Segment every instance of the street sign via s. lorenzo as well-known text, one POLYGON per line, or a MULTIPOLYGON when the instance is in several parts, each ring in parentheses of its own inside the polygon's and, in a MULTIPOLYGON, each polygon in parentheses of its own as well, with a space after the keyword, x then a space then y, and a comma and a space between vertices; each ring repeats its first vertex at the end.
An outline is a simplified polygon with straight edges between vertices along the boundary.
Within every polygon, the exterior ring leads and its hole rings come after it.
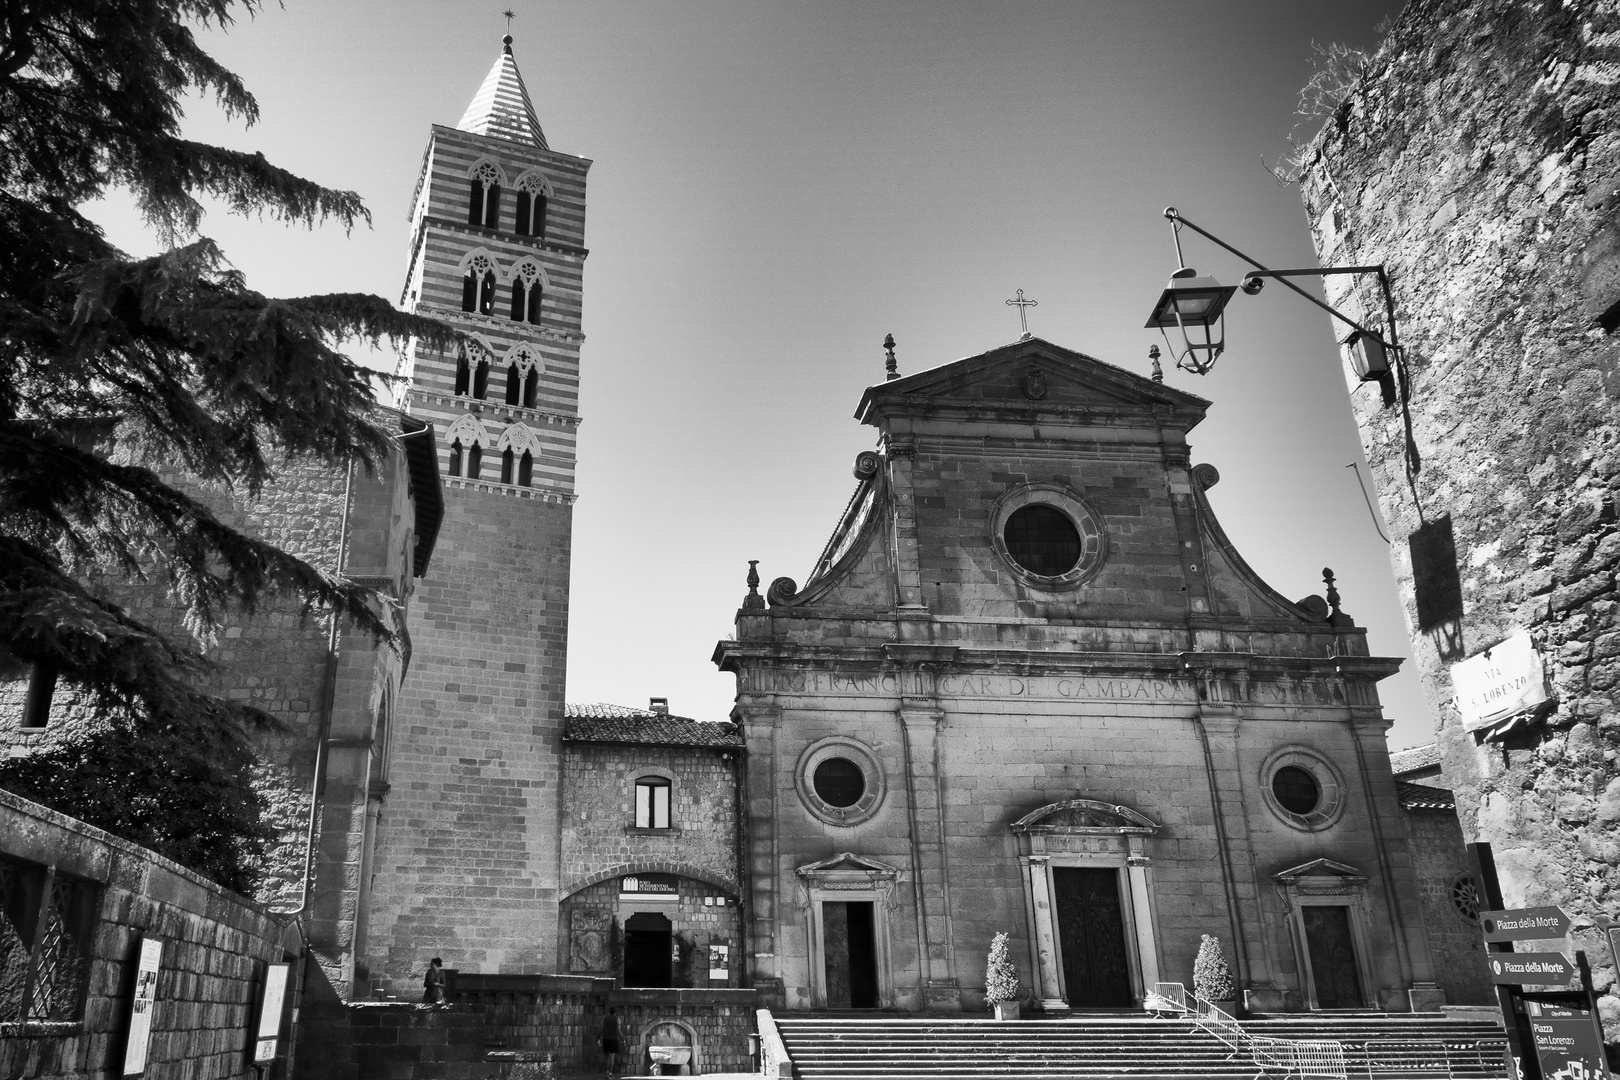
POLYGON ((1492 983, 1500 985, 1569 985, 1575 980, 1576 968, 1568 958, 1559 953, 1490 953, 1488 957, 1492 983))
POLYGON ((1562 938, 1566 936, 1570 927, 1570 922, 1566 914, 1556 906, 1539 907, 1480 912, 1479 918, 1484 931, 1484 941, 1491 942, 1562 938))

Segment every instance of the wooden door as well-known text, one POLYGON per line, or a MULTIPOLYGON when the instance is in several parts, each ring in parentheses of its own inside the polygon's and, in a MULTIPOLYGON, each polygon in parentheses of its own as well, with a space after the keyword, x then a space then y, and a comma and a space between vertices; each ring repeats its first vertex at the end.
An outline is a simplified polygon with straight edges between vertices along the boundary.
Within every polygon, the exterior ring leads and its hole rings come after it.
POLYGON ((1057 866, 1052 870, 1055 898, 1055 909, 1068 1005, 1072 1008, 1129 1008, 1133 1003, 1117 870, 1057 866))

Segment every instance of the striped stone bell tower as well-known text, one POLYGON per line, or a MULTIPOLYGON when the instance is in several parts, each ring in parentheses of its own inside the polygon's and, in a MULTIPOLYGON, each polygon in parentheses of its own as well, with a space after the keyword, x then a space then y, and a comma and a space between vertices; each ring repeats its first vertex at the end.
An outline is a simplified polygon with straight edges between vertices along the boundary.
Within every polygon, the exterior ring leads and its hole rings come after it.
POLYGON ((364 978, 410 993, 430 957, 442 956, 446 967, 485 973, 553 972, 559 864, 558 767, 562 727, 578 401, 587 160, 550 150, 506 36, 495 64, 457 126, 431 128, 410 218, 410 253, 402 306, 456 325, 469 335, 468 345, 446 352, 415 344, 402 364, 401 405, 437 428, 446 509, 435 562, 412 602, 410 666, 391 722, 386 781, 371 792, 379 833, 359 952, 371 965, 356 981, 355 996, 365 995, 364 978))

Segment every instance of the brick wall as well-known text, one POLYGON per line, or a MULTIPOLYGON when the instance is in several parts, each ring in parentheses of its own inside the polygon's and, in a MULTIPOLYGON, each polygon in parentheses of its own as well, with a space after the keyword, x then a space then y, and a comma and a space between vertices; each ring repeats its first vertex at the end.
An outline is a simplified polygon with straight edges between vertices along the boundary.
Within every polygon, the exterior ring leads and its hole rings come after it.
MULTIPOLYGON (((82 882, 94 895, 93 915, 82 928, 80 947, 87 966, 78 1018, 43 1024, 0 1024, 0 1074, 11 1080, 45 1080, 120 1075, 141 936, 159 936, 165 942, 153 1013, 147 1075, 212 1080, 256 1075, 248 1060, 250 1031, 255 1024, 267 963, 292 959, 284 945, 286 926, 261 907, 143 849, 0 790, 0 855, 27 866, 54 865, 59 878, 82 882)), ((285 1023, 275 1076, 286 1076, 288 1067, 285 1023)), ((285 1015, 297 1007, 295 976, 285 1015)))
MULTIPOLYGON (((1392 535, 1392 560, 1412 631, 1414 653, 1466 838, 1492 843, 1508 905, 1562 905, 1576 924, 1569 945, 1591 956, 1609 1036, 1620 1036, 1620 1004, 1610 957, 1592 921, 1614 910, 1620 850, 1613 831, 1620 818, 1620 708, 1620 609, 1615 596, 1620 485, 1620 347, 1607 314, 1620 298, 1620 112, 1620 11, 1595 0, 1417 0, 1404 10, 1362 81, 1317 137, 1302 192, 1322 264, 1388 264, 1411 375, 1410 413, 1423 468, 1412 484, 1403 473, 1401 412, 1379 408, 1374 392, 1351 397, 1392 535), (1461 728, 1449 676, 1450 665, 1499 641, 1524 626, 1545 656, 1556 707, 1544 725, 1483 747, 1461 728), (1408 539, 1424 521, 1451 526, 1460 610, 1424 582, 1435 609, 1421 612, 1408 539)), ((1375 312, 1374 297, 1329 285, 1329 298, 1375 312)))

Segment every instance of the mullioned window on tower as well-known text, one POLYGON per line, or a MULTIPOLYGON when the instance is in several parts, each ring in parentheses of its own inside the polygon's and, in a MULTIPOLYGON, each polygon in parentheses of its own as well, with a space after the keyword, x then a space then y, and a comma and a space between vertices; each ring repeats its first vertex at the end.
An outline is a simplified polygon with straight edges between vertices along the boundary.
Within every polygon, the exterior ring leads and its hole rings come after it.
POLYGON ((482 268, 483 259, 474 261, 464 276, 462 306, 463 311, 489 315, 493 314, 496 286, 496 277, 493 267, 482 268))
POLYGON ((485 160, 475 168, 470 177, 469 209, 468 224, 494 229, 498 227, 501 192, 500 173, 493 163, 485 160))
POLYGON ((538 384, 538 371, 532 367, 524 376, 517 363, 508 365, 506 380, 506 391, 505 404, 530 408, 537 408, 538 384))
POLYGON ((543 237, 545 233, 548 201, 544 193, 519 190, 516 194, 516 222, 518 235, 543 237))

